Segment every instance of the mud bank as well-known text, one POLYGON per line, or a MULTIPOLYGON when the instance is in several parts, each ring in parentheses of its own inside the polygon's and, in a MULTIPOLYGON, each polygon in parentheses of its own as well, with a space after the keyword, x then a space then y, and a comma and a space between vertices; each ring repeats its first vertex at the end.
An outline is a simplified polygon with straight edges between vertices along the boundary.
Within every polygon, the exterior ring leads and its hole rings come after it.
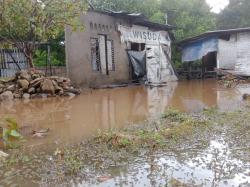
POLYGON ((131 126, 118 131, 114 131, 100 132, 92 138, 75 145, 59 147, 49 151, 44 152, 37 150, 14 150, 10 151, 10 157, 0 163, 0 185, 7 186, 13 185, 28 186, 115 186, 183 186, 250 186, 250 123, 250 109, 247 107, 233 112, 221 112, 215 109, 207 109, 200 113, 192 114, 183 113, 173 110, 169 110, 156 120, 148 121, 143 124, 131 126))

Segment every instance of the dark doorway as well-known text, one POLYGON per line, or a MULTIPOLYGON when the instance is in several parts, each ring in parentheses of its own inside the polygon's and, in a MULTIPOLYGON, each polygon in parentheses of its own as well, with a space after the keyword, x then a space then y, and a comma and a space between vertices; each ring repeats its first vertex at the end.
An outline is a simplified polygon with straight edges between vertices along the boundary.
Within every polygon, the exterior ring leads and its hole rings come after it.
POLYGON ((131 43, 131 50, 134 51, 144 51, 145 49, 145 44, 143 43, 131 43))
POLYGON ((211 52, 209 53, 205 56, 202 58, 202 77, 205 78, 215 77, 216 75, 217 59, 217 52, 211 52))

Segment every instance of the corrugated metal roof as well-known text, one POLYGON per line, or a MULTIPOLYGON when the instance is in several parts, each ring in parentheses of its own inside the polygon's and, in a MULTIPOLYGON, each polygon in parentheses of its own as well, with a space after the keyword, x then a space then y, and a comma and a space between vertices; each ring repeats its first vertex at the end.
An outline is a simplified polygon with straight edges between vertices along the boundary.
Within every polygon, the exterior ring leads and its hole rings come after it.
POLYGON ((180 47, 182 47, 188 44, 196 41, 199 40, 210 37, 216 36, 220 38, 229 39, 230 34, 242 32, 248 32, 250 31, 250 27, 245 27, 247 28, 239 28, 235 29, 221 30, 210 31, 203 33, 203 34, 188 38, 179 42, 178 45, 180 47))
POLYGON ((133 13, 122 11, 116 11, 105 9, 106 10, 101 10, 95 9, 95 8, 89 0, 87 0, 88 3, 91 11, 100 12, 98 13, 106 14, 111 16, 118 17, 125 19, 129 19, 132 23, 138 25, 153 28, 159 30, 172 30, 178 28, 176 27, 171 25, 165 24, 161 24, 154 22, 149 21, 147 17, 141 13, 133 13))
POLYGON ((115 16, 122 17, 130 19, 130 20, 133 24, 147 27, 162 30, 171 30, 177 28, 174 26, 165 24, 161 24, 154 22, 149 21, 147 17, 141 13, 132 13, 120 11, 119 12, 111 11, 110 12, 111 16, 115 16))
POLYGON ((161 24, 153 22, 146 20, 137 20, 139 21, 134 21, 133 24, 147 27, 156 29, 161 30, 171 30, 176 29, 176 27, 171 25, 165 24, 161 24))
POLYGON ((138 18, 143 19, 147 19, 146 16, 145 16, 141 13, 131 13, 122 11, 118 11, 106 10, 109 15, 119 17, 130 19, 138 18))
POLYGON ((177 27, 170 25, 166 24, 162 24, 154 22, 149 21, 147 17, 141 13, 132 13, 121 11, 117 11, 107 10, 103 11, 95 10, 91 10, 97 12, 115 17, 124 19, 128 19, 132 24, 143 26, 151 28, 158 30, 172 30, 177 28, 177 27))

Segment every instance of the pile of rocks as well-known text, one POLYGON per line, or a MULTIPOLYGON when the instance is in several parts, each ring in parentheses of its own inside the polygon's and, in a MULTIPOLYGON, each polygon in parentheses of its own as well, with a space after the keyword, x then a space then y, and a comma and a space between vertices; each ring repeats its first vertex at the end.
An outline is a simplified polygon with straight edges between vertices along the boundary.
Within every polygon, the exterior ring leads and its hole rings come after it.
POLYGON ((68 96, 72 97, 76 95, 80 94, 80 90, 73 87, 69 78, 54 76, 49 77, 45 77, 44 73, 41 72, 34 69, 30 70, 24 70, 17 72, 15 76, 11 78, 5 79, 0 79, 0 101, 9 100, 16 98, 21 99, 43 98, 61 96, 68 96))

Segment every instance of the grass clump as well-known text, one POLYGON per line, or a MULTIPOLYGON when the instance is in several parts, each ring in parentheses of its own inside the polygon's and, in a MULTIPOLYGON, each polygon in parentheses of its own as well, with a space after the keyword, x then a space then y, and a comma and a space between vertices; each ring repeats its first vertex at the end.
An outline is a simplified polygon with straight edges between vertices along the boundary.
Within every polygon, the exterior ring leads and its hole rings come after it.
POLYGON ((217 112, 218 114, 218 109, 216 107, 213 107, 209 108, 204 108, 203 110, 203 114, 208 115, 206 116, 211 116, 216 114, 217 112))
POLYGON ((187 116, 179 111, 178 110, 170 109, 164 113, 161 118, 164 120, 165 119, 175 122, 182 122, 186 120, 187 118, 187 116))
POLYGON ((76 151, 76 150, 73 151, 69 149, 66 149, 63 154, 63 158, 62 156, 64 163, 63 161, 65 168, 65 174, 70 175, 75 175, 81 170, 83 166, 82 155, 80 155, 80 151, 76 151))
POLYGON ((176 141, 188 138, 188 137, 193 135, 194 133, 198 131, 205 130, 205 128, 209 127, 209 125, 208 121, 196 119, 190 118, 185 118, 187 119, 179 123, 172 125, 172 127, 167 127, 162 130, 162 132, 165 138, 174 140, 175 141, 176 141))
POLYGON ((107 132, 99 132, 97 137, 95 137, 95 141, 98 143, 102 144, 104 143, 108 145, 109 147, 116 148, 125 148, 129 146, 133 145, 133 136, 129 135, 125 134, 127 133, 122 133, 111 131, 107 132))
POLYGON ((194 134, 199 131, 205 130, 211 124, 207 120, 195 118, 189 115, 180 112, 176 110, 170 110, 163 114, 159 124, 156 125, 155 122, 150 123, 146 125, 146 124, 135 129, 128 130, 122 130, 118 132, 113 131, 105 132, 99 132, 95 139, 96 143, 101 144, 106 144, 108 148, 115 148, 117 149, 135 147, 137 148, 142 147, 165 147, 168 143, 173 141, 176 142, 180 140, 187 139, 194 134))
POLYGON ((141 141, 139 141, 141 145, 154 146, 152 147, 159 146, 164 146, 165 144, 165 140, 160 131, 146 130, 140 130, 135 134, 139 137, 137 138, 141 141))

